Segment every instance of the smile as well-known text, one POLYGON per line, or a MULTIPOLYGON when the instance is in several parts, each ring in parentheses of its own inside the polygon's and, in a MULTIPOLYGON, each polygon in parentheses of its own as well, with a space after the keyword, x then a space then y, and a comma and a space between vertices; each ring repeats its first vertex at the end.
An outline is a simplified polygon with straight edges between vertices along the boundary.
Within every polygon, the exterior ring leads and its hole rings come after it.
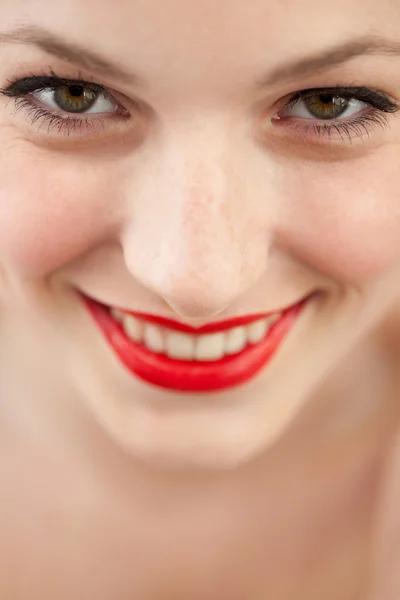
POLYGON ((181 323, 156 316, 125 311, 118 308, 108 307, 84 296, 84 301, 92 316, 111 347, 124 365, 129 371, 148 383, 171 391, 190 392, 210 392, 227 389, 244 383, 256 375, 272 358, 298 318, 307 301, 305 300, 282 311, 261 315, 244 316, 226 321, 212 323, 197 329, 181 323))

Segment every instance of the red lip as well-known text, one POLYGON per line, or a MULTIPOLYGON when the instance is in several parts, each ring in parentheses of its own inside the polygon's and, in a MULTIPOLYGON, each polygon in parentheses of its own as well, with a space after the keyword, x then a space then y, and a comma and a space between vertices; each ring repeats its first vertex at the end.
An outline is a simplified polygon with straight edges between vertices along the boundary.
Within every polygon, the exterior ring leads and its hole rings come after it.
MULTIPOLYGON (((257 344, 249 345, 237 354, 228 356, 216 361, 186 361, 173 359, 163 354, 157 354, 147 349, 143 344, 137 343, 128 338, 121 325, 112 318, 107 308, 84 295, 83 299, 92 316, 117 356, 129 371, 148 383, 171 391, 190 392, 212 392, 227 389, 244 383, 256 375, 272 358, 300 315, 309 298, 283 311, 281 318, 272 326, 264 339, 257 344)), ((244 325, 268 316, 272 313, 239 317, 234 319, 209 324, 198 329, 161 317, 133 312, 132 316, 172 329, 194 334, 222 331, 235 326, 244 325)))

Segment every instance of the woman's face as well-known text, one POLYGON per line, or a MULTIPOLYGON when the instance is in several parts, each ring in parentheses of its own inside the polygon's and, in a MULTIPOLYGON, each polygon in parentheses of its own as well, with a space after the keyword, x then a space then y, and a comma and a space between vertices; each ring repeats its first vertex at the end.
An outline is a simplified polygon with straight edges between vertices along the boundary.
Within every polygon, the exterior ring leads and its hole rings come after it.
MULTIPOLYGON (((339 1, 322 5, 316 0, 250 1, 120 0, 2 0, 0 11, 0 135, 1 311, 8 319, 1 336, 1 346, 11 348, 34 332, 41 344, 36 360, 45 373, 59 372, 59 387, 84 403, 113 440, 136 456, 158 461, 219 466, 236 464, 256 454, 277 439, 333 364, 348 352, 359 335, 378 319, 397 290, 400 271, 400 123, 396 113, 400 99, 400 4, 391 0, 339 1), (176 322, 195 328, 216 323, 213 338, 181 337, 176 322), (220 324, 232 318, 269 316, 253 328, 254 340, 241 322, 220 324), (175 323, 151 327, 142 314, 172 319, 175 323), (123 312, 124 328, 118 323, 121 313, 108 314, 111 307, 123 312), (128 311, 140 314, 138 322, 128 318, 128 311), (90 311, 84 298, 97 302, 90 311)), ((14 355, 23 363, 21 347, 14 355)))

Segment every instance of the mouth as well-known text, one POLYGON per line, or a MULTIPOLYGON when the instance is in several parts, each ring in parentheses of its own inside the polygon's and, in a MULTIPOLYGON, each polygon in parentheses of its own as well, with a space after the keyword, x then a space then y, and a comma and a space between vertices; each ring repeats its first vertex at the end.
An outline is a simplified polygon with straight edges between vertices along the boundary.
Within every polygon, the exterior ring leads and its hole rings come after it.
POLYGON ((266 314, 250 315, 213 323, 197 328, 158 316, 122 310, 102 304, 86 296, 81 297, 97 325, 114 352, 128 371, 148 383, 170 391, 202 393, 220 391, 246 383, 270 362, 300 316, 310 297, 281 311, 266 314))

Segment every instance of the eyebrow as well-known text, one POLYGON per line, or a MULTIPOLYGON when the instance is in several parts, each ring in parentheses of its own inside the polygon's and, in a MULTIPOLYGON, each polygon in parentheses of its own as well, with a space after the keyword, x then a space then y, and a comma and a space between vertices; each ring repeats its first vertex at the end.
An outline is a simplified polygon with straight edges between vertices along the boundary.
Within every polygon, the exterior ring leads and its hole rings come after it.
MULTIPOLYGON (((110 61, 98 54, 74 43, 69 42, 41 27, 33 25, 25 25, 9 31, 0 32, 0 44, 24 44, 34 46, 46 53, 85 69, 141 87, 149 86, 142 77, 125 70, 119 65, 110 61)), ((280 65, 259 79, 254 87, 259 88, 276 85, 283 82, 315 74, 322 70, 338 66, 363 55, 400 56, 400 41, 386 39, 377 35, 370 35, 342 43, 323 52, 280 65)))
POLYGON ((40 27, 32 25, 17 28, 10 31, 0 32, 0 44, 21 44, 33 46, 48 54, 70 63, 78 67, 120 80, 126 83, 134 84, 141 87, 147 87, 143 78, 125 70, 118 64, 110 62, 103 57, 77 44, 68 42, 54 34, 40 27))
POLYGON ((363 55, 400 56, 400 42, 395 40, 391 40, 376 35, 372 36, 364 36, 360 38, 342 43, 321 53, 309 57, 301 58, 295 61, 279 66, 265 76, 256 82, 256 87, 272 86, 282 82, 308 76, 319 73, 322 70, 339 66, 355 58, 363 55))

